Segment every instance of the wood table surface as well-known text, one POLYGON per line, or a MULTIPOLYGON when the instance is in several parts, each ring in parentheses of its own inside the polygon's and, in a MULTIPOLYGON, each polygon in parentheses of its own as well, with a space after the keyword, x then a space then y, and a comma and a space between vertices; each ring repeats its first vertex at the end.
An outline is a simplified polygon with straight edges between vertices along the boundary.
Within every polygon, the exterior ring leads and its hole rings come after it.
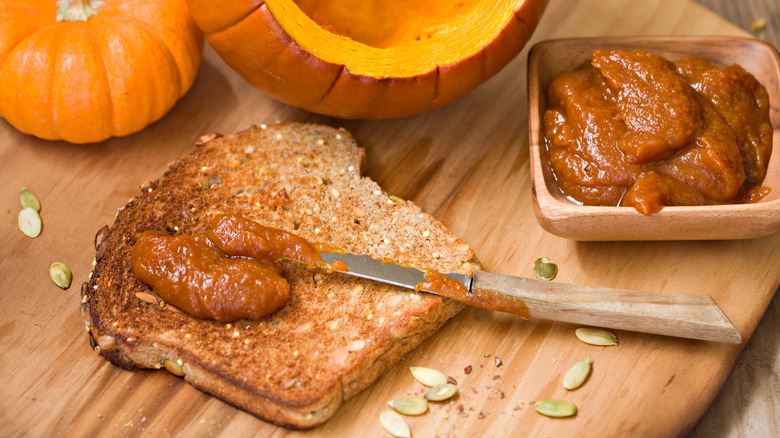
MULTIPOLYGON (((376 419, 390 398, 420 392, 405 368, 415 365, 435 367, 459 380, 460 396, 454 403, 435 405, 425 415, 409 419, 415 437, 517 436, 638 437, 673 436, 777 436, 778 351, 777 338, 780 310, 775 293, 780 282, 780 233, 760 239, 733 241, 649 242, 574 242, 548 234, 537 225, 531 208, 525 79, 528 48, 500 73, 458 102, 408 119, 384 121, 346 121, 318 116, 283 106, 250 87, 208 48, 195 86, 167 116, 138 134, 86 147, 43 141, 24 135, 0 120, 0 201, 0 274, 4 280, 0 306, 0 436, 386 436, 376 419), (105 361, 90 348, 79 313, 79 287, 91 270, 93 236, 136 191, 141 183, 160 176, 169 162, 191 150, 196 138, 211 131, 228 132, 278 120, 308 121, 346 127, 368 151, 366 173, 391 194, 414 201, 471 244, 487 270, 530 277, 533 259, 547 255, 560 265, 557 281, 658 292, 713 296, 746 340, 740 345, 728 345, 618 331, 619 347, 592 347, 579 342, 573 335, 574 325, 532 320, 467 308, 370 387, 347 402, 327 424, 309 432, 293 432, 270 425, 192 388, 181 379, 160 371, 123 371, 105 361), (42 200, 43 234, 32 241, 16 229, 18 189, 25 186, 34 190, 42 200), (544 398, 567 398, 579 405, 576 417, 552 420, 533 411, 533 401, 544 398), (593 358, 593 374, 581 389, 568 393, 559 385, 563 372, 587 355, 593 358), (48 266, 54 261, 65 261, 74 272, 74 286, 63 292, 48 279, 48 266)), ((552 0, 532 41, 580 36, 699 34, 745 35, 744 31, 693 1, 667 0, 552 0)))
MULTIPOLYGON (((723 389, 690 436, 698 438, 721 437, 780 437, 780 358, 780 293, 776 293, 758 327, 747 345, 723 389)), ((776 48, 780 47, 780 3, 776 0, 697 0, 703 5, 735 24, 752 36, 765 41, 776 48)))

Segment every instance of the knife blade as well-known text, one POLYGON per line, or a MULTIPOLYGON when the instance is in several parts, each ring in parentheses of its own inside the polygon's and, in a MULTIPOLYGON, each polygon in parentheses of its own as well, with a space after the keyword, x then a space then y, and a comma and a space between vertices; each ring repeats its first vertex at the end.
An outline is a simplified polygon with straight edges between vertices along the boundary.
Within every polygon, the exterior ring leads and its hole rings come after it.
POLYGON ((337 271, 349 275, 446 296, 468 305, 541 319, 685 338, 734 344, 741 343, 741 335, 711 297, 634 291, 547 281, 479 271, 472 276, 456 273, 439 274, 435 271, 418 269, 372 258, 368 256, 337 252, 321 252, 322 259, 337 271))

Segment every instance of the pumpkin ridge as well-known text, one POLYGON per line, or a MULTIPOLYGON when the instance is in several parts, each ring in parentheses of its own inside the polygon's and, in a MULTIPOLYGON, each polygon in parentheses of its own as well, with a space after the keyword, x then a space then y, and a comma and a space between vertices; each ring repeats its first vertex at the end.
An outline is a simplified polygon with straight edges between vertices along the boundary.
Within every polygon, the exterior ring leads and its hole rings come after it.
POLYGON ((528 0, 525 0, 522 7, 516 10, 514 13, 518 20, 524 24, 527 30, 529 30, 529 36, 532 32, 530 31, 537 25, 541 18, 546 7, 550 0, 544 0, 535 4, 529 5, 528 0), (522 15, 531 15, 536 22, 537 23, 529 23, 524 19, 522 15), (522 14, 526 11, 535 7, 535 14, 522 14))
POLYGON ((138 25, 152 35, 154 40, 158 41, 160 45, 165 48, 164 52, 167 54, 170 61, 175 68, 173 69, 176 73, 176 82, 178 89, 177 96, 181 97, 186 91, 182 82, 182 73, 179 69, 179 65, 176 62, 171 48, 158 34, 155 29, 145 22, 134 16, 128 15, 117 16, 117 18, 126 21, 131 21, 138 25))
MULTIPOLYGON (((19 39, 14 46, 9 49, 5 58, 0 61, 0 78, 2 78, 3 72, 7 67, 9 70, 13 70, 13 66, 9 64, 9 59, 12 59, 14 54, 18 47, 24 43, 30 38, 34 37, 45 30, 45 27, 37 29, 31 33, 19 39)), ((21 118, 16 122, 18 126, 17 129, 25 133, 29 131, 25 118, 21 118)), ((0 103, 0 116, 7 119, 8 115, 3 113, 2 109, 4 105, 0 103)))
POLYGON ((141 56, 134 49, 115 55, 108 48, 112 38, 119 38, 124 47, 129 47, 124 42, 136 38, 149 44, 150 53, 142 56, 151 57, 152 53, 159 55, 159 63, 151 67, 160 70, 164 64, 164 69, 177 79, 175 85, 159 75, 153 76, 164 80, 164 82, 155 82, 150 77, 143 80, 122 81, 126 86, 115 93, 109 81, 109 89, 112 90, 111 99, 115 111, 112 126, 116 136, 123 136, 137 131, 138 120, 145 120, 145 126, 157 121, 173 107, 181 93, 178 67, 168 47, 157 36, 153 29, 141 20, 134 19, 127 15, 118 14, 100 17, 94 24, 96 32, 101 32, 101 38, 96 39, 97 44, 106 48, 100 52, 106 69, 109 73, 109 79, 113 76, 114 66, 124 72, 124 61, 130 60, 135 69, 143 68, 133 56, 141 56), (144 106, 137 107, 132 117, 128 117, 124 109, 128 103, 141 101, 139 99, 143 100, 144 106), (174 92, 167 96, 166 85, 175 88, 174 92), (177 97, 169 100, 160 96, 177 97), (116 32, 120 28, 125 29, 125 32, 116 32), (133 97, 122 97, 131 93, 133 97), (134 87, 141 84, 140 88, 134 87))
MULTIPOLYGON (((266 2, 263 2, 260 7, 256 9, 244 19, 246 19, 256 12, 271 17, 270 23, 275 35, 281 39, 287 47, 285 51, 291 51, 295 50, 308 56, 319 60, 326 63, 329 62, 322 59, 314 53, 310 53, 304 50, 281 25, 276 19, 270 11, 266 2)), ((321 105, 328 95, 334 88, 338 82, 339 78, 345 73, 349 74, 348 68, 343 64, 339 69, 337 74, 327 88, 317 100, 313 103, 309 104, 310 107, 321 105)), ((281 52, 278 56, 285 52, 281 52)))
POLYGON ((429 104, 427 109, 429 110, 433 108, 439 97, 440 84, 441 78, 441 70, 440 72, 441 66, 436 65, 435 72, 436 78, 434 81, 434 93, 432 98, 429 104))
POLYGON ((254 7, 250 9, 247 13, 236 20, 230 23, 225 26, 211 31, 206 35, 210 35, 214 33, 218 33, 237 25, 246 19, 253 14, 258 10, 265 6, 267 8, 266 1, 261 1, 254 7))
POLYGON ((271 16, 271 26, 278 37, 283 39, 283 43, 289 48, 286 50, 290 50, 295 47, 303 53, 307 53, 311 56, 319 58, 315 55, 305 51, 281 25, 273 14, 269 11, 267 4, 263 2, 262 6, 252 12, 252 13, 243 18, 247 19, 257 11, 265 16, 271 16))
POLYGON ((528 33, 530 40, 530 36, 532 33, 531 26, 527 23, 525 19, 519 15, 519 11, 518 11, 516 12, 515 12, 514 16, 525 29, 528 33))
POLYGON ((480 53, 481 67, 480 71, 481 73, 481 79, 480 83, 483 83, 489 79, 492 75, 488 70, 489 63, 488 56, 488 51, 483 49, 480 53))
MULTIPOLYGON (((6 46, 5 55, 4 57, 0 51, 0 72, 7 61, 9 55, 15 50, 17 46, 31 36, 42 30, 46 26, 36 25, 31 25, 28 23, 24 23, 26 26, 23 31, 17 31, 14 36, 14 32, 8 33, 7 29, 3 29, 1 36, 5 38, 15 36, 15 42, 11 45, 6 46)), ((13 20, 19 15, 30 14, 31 10, 15 3, 10 5, 5 5, 5 9, 0 10, 1 16, 9 20, 13 20)))
POLYGON ((96 49, 90 23, 78 21, 58 25, 66 29, 59 45, 55 62, 52 63, 54 70, 54 83, 50 90, 52 106, 54 113, 53 127, 61 139, 74 143, 86 143, 90 139, 82 134, 84 127, 88 127, 89 132, 95 133, 99 138, 109 138, 112 131, 107 109, 112 105, 106 78, 94 73, 104 67, 104 60, 100 51, 96 49))
MULTIPOLYGON (((57 115, 54 106, 51 102, 52 98, 51 95, 56 74, 56 68, 60 55, 60 51, 62 43, 62 38, 54 38, 54 44, 51 49, 52 58, 53 62, 49 64, 46 72, 47 76, 47 82, 44 89, 44 93, 49 100, 47 105, 49 112, 48 116, 51 123, 51 131, 60 136, 62 136, 57 126, 57 115)), ((59 33, 68 30, 54 29, 59 33)), ((45 31, 51 27, 45 27, 40 30, 45 31)))
POLYGON ((324 101, 334 88, 336 84, 342 76, 346 73, 348 74, 347 67, 344 65, 342 65, 334 79, 329 86, 329 87, 316 103, 311 106, 317 106, 321 104, 325 105, 324 101))
POLYGON ((89 36, 89 40, 100 55, 101 64, 103 65, 103 72, 108 89, 110 106, 110 116, 106 119, 111 121, 111 134, 112 136, 116 135, 116 123, 114 119, 116 113, 115 102, 113 96, 114 91, 109 77, 108 66, 107 68, 105 58, 99 44, 97 44, 95 36, 92 31, 92 26, 87 26, 87 31, 89 36))

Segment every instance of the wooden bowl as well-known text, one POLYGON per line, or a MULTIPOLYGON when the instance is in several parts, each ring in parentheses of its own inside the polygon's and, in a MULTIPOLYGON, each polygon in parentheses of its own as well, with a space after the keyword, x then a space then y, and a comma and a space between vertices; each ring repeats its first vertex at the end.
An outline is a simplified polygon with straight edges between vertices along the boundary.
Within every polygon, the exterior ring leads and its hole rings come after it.
POLYGON ((766 43, 745 38, 713 36, 670 37, 632 37, 571 39, 547 41, 536 44, 530 51, 528 69, 529 124, 532 189, 535 214, 540 225, 550 233, 570 239, 588 241, 640 240, 689 240, 757 238, 780 231, 780 59, 776 50, 766 43), (560 73, 572 70, 588 60, 593 50, 598 48, 605 49, 646 50, 673 60, 689 55, 699 56, 719 65, 739 64, 757 78, 768 91, 771 105, 770 116, 773 129, 773 150, 763 185, 772 188, 771 193, 757 203, 708 206, 671 206, 649 216, 644 216, 631 207, 582 206, 569 201, 557 188, 547 161, 542 122, 546 104, 546 93, 553 78, 560 73))

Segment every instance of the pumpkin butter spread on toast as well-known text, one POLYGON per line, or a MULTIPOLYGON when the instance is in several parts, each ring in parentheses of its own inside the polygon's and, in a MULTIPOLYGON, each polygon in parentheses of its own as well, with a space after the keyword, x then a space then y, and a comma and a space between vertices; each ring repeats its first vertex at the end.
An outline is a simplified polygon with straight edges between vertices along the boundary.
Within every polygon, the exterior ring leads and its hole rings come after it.
POLYGON ((173 163, 160 180, 142 185, 141 193, 118 212, 113 225, 97 234, 96 264, 89 282, 82 287, 82 312, 92 346, 110 362, 125 369, 168 369, 199 389, 270 422, 297 430, 314 427, 329 419, 345 401, 369 385, 458 312, 463 305, 449 299, 348 276, 283 258, 274 262, 289 286, 289 296, 280 308, 259 319, 240 319, 230 322, 196 318, 166 303, 155 291, 135 276, 131 264, 131 251, 137 239, 146 231, 167 233, 172 236, 204 234, 216 216, 233 215, 294 234, 311 243, 439 271, 471 274, 479 267, 469 246, 412 202, 389 197, 377 184, 359 173, 366 154, 346 131, 319 125, 284 123, 265 127, 255 127, 227 136, 210 135, 199 140, 195 151, 173 163))

